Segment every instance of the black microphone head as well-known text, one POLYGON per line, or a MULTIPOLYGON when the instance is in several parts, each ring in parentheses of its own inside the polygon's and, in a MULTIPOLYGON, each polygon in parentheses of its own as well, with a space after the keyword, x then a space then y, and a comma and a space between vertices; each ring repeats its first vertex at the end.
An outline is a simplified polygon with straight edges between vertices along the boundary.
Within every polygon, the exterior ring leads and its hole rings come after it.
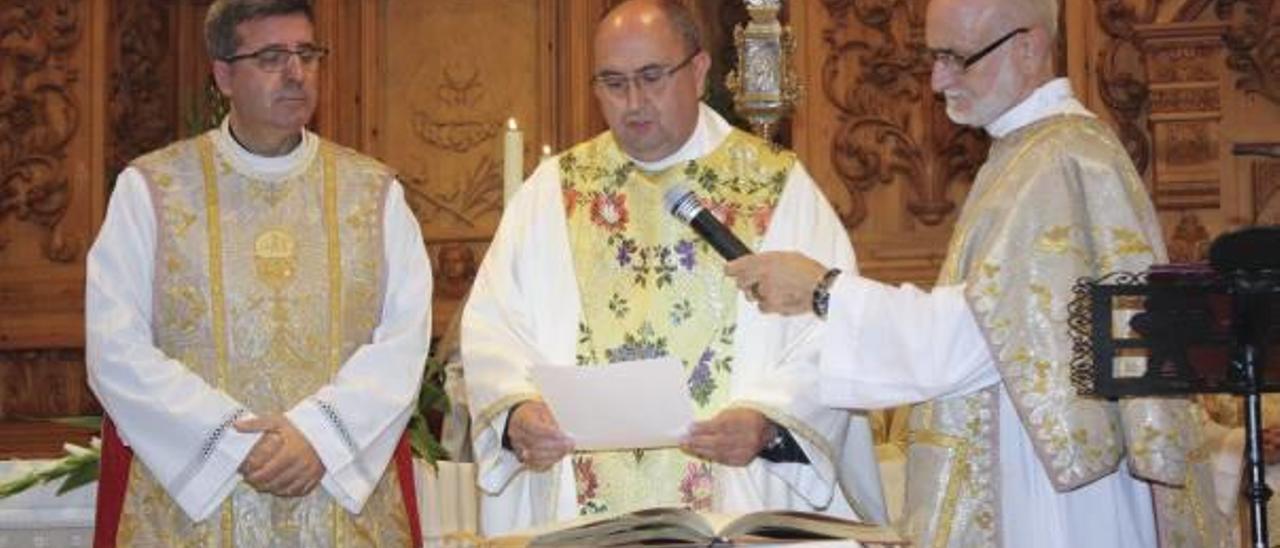
POLYGON ((673 215, 687 225, 703 208, 702 204, 694 192, 684 184, 674 183, 664 193, 663 200, 665 208, 673 215))
POLYGON ((695 233, 706 241, 718 253, 727 260, 731 261, 737 258, 752 253, 750 249, 727 227, 706 209, 695 193, 685 185, 677 183, 670 186, 664 193, 663 203, 673 216, 691 228, 695 233))
POLYGON ((1210 263, 1214 269, 1220 272, 1239 271, 1280 270, 1280 226, 1272 226, 1252 227, 1239 230, 1220 236, 1214 240, 1210 247, 1210 263))

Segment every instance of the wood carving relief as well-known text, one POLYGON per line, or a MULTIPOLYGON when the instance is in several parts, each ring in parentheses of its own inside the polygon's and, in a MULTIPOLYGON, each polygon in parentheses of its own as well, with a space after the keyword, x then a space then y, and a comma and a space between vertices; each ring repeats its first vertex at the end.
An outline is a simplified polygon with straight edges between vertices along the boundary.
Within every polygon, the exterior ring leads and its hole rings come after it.
POLYGON ((364 58, 380 67, 366 76, 367 96, 372 102, 368 150, 396 169, 429 248, 435 278, 434 325, 441 334, 467 294, 479 263, 503 211, 502 161, 507 120, 514 117, 523 135, 524 172, 528 174, 536 164, 542 144, 555 145, 558 101, 568 84, 557 75, 557 25, 573 26, 556 17, 569 3, 521 0, 380 0, 377 10, 376 52, 368 52, 364 58))
POLYGON ((1217 0, 1215 8, 1219 18, 1230 23, 1230 28, 1223 37, 1229 52, 1226 66, 1240 74, 1235 83, 1237 88, 1246 92, 1259 94, 1280 106, 1280 19, 1280 2, 1273 0, 1217 0))
POLYGON ((1223 68, 1222 25, 1215 21, 1194 23, 1170 23, 1139 27, 1139 33, 1145 50, 1150 102, 1150 122, 1156 142, 1156 161, 1154 167, 1154 199, 1158 207, 1173 209, 1215 209, 1219 206, 1220 184, 1220 130, 1223 104, 1221 95, 1223 68))
POLYGON ((504 106, 493 102, 501 93, 487 88, 476 65, 464 58, 445 65, 424 84, 429 92, 413 110, 410 121, 414 137, 423 145, 437 154, 469 159, 469 168, 454 172, 452 180, 428 183, 429 175, 417 169, 414 174, 404 173, 404 179, 411 203, 417 212, 471 228, 476 227, 476 220, 486 214, 501 210, 503 197, 499 160, 493 146, 476 151, 482 145, 493 145, 505 125, 504 106))
POLYGON ((1146 173, 1150 163, 1151 151, 1151 139, 1146 130, 1149 95, 1144 67, 1145 60, 1138 39, 1136 27, 1140 22, 1148 22, 1154 17, 1154 13, 1146 13, 1141 20, 1133 7, 1122 0, 1096 0, 1098 23, 1111 41, 1100 51, 1097 64, 1099 75, 1099 89, 1102 101, 1112 113, 1116 130, 1139 173, 1146 173))
POLYGON ((1223 86, 1227 62, 1223 38, 1228 26, 1212 16, 1208 1, 1196 0, 1162 3, 1127 0, 1096 0, 1098 21, 1110 41, 1099 50, 1099 92, 1137 168, 1151 180, 1153 199, 1160 210, 1216 210, 1220 205, 1222 170, 1219 135, 1222 130, 1224 107, 1223 86))
POLYGON ((83 366, 84 356, 81 349, 46 349, 25 351, 0 351, 0 420, 16 416, 31 417, 85 415, 101 413, 101 409, 87 387, 86 374, 83 366))
POLYGON ((850 206, 838 208, 844 223, 852 229, 862 223, 868 214, 865 194, 882 185, 902 184, 907 188, 905 209, 919 222, 931 226, 944 222, 957 206, 948 189, 957 183, 971 181, 985 154, 987 140, 980 132, 946 122, 944 109, 928 87, 930 69, 923 44, 923 16, 925 0, 823 0, 831 25, 821 32, 828 51, 821 67, 821 88, 825 99, 838 110, 838 128, 831 142, 830 160, 838 177, 851 196, 850 206))
POLYGON ((111 52, 115 57, 110 82, 109 108, 112 145, 107 167, 107 175, 109 182, 133 158, 163 146, 177 137, 175 118, 176 108, 174 59, 168 55, 171 47, 170 18, 174 3, 168 0, 114 2, 113 17, 117 33, 111 52))
POLYGON ((1176 263, 1198 262, 1206 260, 1211 234, 1195 214, 1184 212, 1181 216, 1168 241, 1167 248, 1170 261, 1176 263))
POLYGON ((399 171, 409 202, 421 222, 428 242, 487 239, 492 234, 502 210, 501 145, 507 119, 514 117, 523 131, 526 167, 531 167, 542 144, 549 141, 547 113, 543 108, 545 54, 538 41, 546 39, 540 17, 548 14, 549 3, 508 0, 421 2, 402 0, 383 0, 380 16, 385 29, 381 43, 385 75, 376 85, 380 93, 381 109, 379 155, 399 171))
POLYGON ((81 38, 82 30, 76 5, 68 0, 44 2, 0 2, 0 256, 10 244, 10 224, 21 221, 43 229, 44 239, 41 247, 45 258, 55 262, 70 262, 77 258, 83 245, 77 238, 66 236, 59 226, 71 201, 72 189, 65 163, 67 146, 80 124, 81 110, 70 88, 81 75, 69 58, 81 38))
POLYGON ((465 298, 478 268, 480 260, 484 254, 487 244, 482 242, 450 242, 428 246, 433 267, 435 296, 449 300, 457 300, 465 298))

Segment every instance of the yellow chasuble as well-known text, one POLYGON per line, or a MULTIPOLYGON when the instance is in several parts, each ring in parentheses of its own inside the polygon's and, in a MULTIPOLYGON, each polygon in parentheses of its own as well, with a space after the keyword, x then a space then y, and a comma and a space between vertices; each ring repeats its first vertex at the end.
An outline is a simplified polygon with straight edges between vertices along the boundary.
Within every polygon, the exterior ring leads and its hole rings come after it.
MULTIPOLYGON (((770 223, 771 215, 795 161, 793 154, 774 150, 765 142, 735 129, 711 154, 652 173, 641 172, 622 152, 609 132, 576 147, 560 157, 560 169, 569 240, 582 305, 576 361, 582 366, 667 356, 680 358, 688 375, 687 387, 699 420, 709 419, 724 407, 734 364, 732 352, 737 313, 737 287, 722 272, 725 261, 691 229, 664 211, 662 193, 677 181, 694 190, 705 205, 749 247, 755 248, 770 223)), ((670 447, 666 449, 607 452, 580 452, 572 456, 580 514, 623 512, 659 505, 679 505, 709 511, 715 496, 712 464, 670 447)))
MULTIPOLYGON (((323 140, 311 161, 278 179, 264 180, 238 169, 235 161, 214 145, 217 129, 142 157, 133 163, 147 180, 157 218, 156 272, 153 329, 156 347, 247 407, 225 417, 175 484, 189 481, 234 421, 251 411, 260 415, 285 412, 329 382, 355 349, 371 340, 380 315, 385 271, 382 238, 382 206, 393 174, 385 166, 323 140)), ((357 516, 339 507, 322 487, 299 499, 263 495, 240 482, 210 519, 196 523, 187 518, 139 460, 133 460, 118 536, 120 546, 296 546, 300 547, 407 546, 412 543, 395 470, 362 471, 378 484, 357 516)), ((352 438, 334 412, 333 426, 345 440, 352 438)))

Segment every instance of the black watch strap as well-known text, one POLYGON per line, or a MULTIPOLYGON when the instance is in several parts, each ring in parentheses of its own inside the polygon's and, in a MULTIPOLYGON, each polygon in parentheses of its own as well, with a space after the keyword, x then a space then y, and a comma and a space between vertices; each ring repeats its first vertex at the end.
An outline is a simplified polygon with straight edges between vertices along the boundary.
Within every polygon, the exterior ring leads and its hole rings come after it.
POLYGON ((830 291, 831 286, 842 271, 837 268, 832 268, 825 273, 813 290, 812 299, 812 309, 815 315, 822 319, 826 319, 828 310, 830 291))
POLYGON ((775 425, 777 435, 757 454, 761 459, 777 463, 793 463, 810 464, 809 459, 789 430, 779 425, 775 425))

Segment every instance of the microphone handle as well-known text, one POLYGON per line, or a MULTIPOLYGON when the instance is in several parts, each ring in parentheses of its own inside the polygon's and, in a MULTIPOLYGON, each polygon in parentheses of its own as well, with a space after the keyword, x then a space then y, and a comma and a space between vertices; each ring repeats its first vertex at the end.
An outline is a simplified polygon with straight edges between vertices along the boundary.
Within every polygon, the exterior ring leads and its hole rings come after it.
POLYGON ((731 261, 740 257, 751 254, 751 250, 728 229, 706 210, 702 210, 691 219, 689 223, 692 229, 709 243, 727 261, 731 261))

